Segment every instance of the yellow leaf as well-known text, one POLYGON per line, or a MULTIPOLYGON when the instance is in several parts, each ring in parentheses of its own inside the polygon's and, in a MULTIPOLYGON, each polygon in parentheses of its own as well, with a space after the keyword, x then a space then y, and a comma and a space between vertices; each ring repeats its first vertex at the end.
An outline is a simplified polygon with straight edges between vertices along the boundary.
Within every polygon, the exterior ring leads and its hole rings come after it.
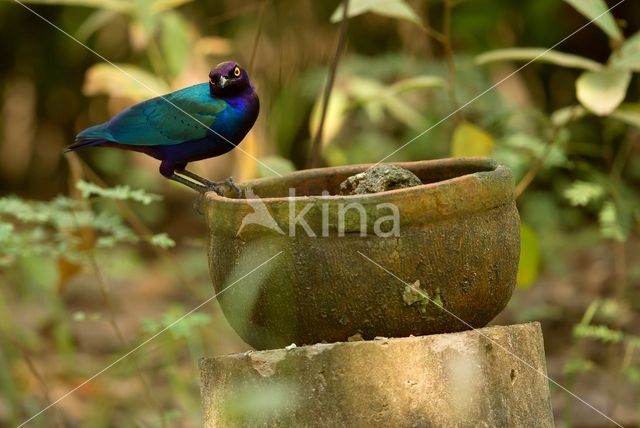
POLYGON ((611 114, 622 102, 626 96, 628 88, 632 78, 631 71, 623 69, 612 69, 608 68, 597 72, 585 72, 576 80, 576 95, 581 104, 595 114, 599 116, 605 116, 611 114))
MULTIPOLYGON (((64 256, 57 257, 56 261, 58 273, 57 291, 60 295, 69 283, 76 275, 82 271, 82 265, 64 256)), ((75 249, 81 251, 86 251, 94 248, 96 240, 96 233, 94 229, 88 226, 66 231, 66 232, 70 237, 79 238, 79 242, 75 243, 75 249)))
POLYGON ((486 156, 491 153, 495 145, 495 140, 489 133, 477 126, 467 122, 461 122, 454 131, 451 146, 451 152, 453 157, 486 156))
POLYGON ((112 97, 129 99, 135 102, 139 102, 159 95, 168 93, 170 89, 167 84, 160 79, 149 72, 136 66, 125 64, 118 64, 118 69, 107 63, 99 63, 90 67, 86 72, 83 93, 88 96, 93 96, 102 94, 106 94, 112 97))
POLYGON ((517 278, 517 286, 520 288, 525 289, 529 287, 534 283, 538 276, 539 269, 540 255, 539 240, 534 230, 529 226, 525 224, 520 224, 520 238, 521 242, 520 249, 520 257, 517 278))
MULTIPOLYGON (((349 99, 346 93, 336 88, 332 91, 327 108, 323 132, 322 144, 325 145, 335 138, 342 128, 346 120, 349 102, 349 99)), ((322 94, 316 101, 312 111, 309 126, 311 135, 314 136, 317 132, 321 118, 323 102, 322 94)))

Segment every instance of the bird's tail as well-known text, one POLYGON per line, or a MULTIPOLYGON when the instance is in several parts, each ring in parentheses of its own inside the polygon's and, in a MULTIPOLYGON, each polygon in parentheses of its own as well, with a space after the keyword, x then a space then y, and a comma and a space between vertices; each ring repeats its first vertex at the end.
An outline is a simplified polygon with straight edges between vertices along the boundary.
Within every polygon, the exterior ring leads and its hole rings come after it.
POLYGON ((65 152, 73 151, 83 147, 100 145, 114 141, 112 136, 104 123, 86 129, 79 133, 76 137, 75 143, 69 146, 65 150, 65 152))

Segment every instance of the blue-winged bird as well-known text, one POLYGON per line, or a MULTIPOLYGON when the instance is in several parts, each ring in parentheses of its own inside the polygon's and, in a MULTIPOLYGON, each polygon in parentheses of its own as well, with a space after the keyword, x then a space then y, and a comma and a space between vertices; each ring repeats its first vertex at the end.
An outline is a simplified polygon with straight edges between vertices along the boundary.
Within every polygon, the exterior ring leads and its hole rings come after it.
POLYGON ((199 84, 139 103, 124 110, 105 123, 91 127, 79 133, 74 144, 66 149, 70 151, 85 147, 113 147, 145 153, 161 161, 160 172, 163 176, 201 192, 208 190, 220 191, 219 183, 213 182, 186 170, 187 163, 221 155, 228 152, 240 143, 256 121, 259 111, 259 99, 246 71, 234 62, 223 62, 210 71, 208 83, 199 84))

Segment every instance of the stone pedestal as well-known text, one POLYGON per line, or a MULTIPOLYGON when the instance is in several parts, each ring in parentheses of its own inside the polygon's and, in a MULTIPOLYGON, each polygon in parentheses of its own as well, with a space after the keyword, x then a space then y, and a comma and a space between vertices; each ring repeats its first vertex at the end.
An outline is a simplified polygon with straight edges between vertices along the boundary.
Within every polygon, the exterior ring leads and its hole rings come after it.
POLYGON ((467 332, 416 337, 317 345, 204 358, 200 361, 204 420, 205 427, 251 426, 300 427, 553 427, 553 419, 546 373, 542 334, 538 322, 520 325, 489 327, 467 332))

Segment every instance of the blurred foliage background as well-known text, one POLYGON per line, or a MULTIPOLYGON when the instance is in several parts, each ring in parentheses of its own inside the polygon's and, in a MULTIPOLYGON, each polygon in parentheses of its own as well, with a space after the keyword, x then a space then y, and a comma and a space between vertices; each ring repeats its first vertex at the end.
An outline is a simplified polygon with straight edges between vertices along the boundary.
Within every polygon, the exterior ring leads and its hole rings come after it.
MULTIPOLYGON (((340 18, 339 1, 291 1, 81 0, 1 0, 0 9, 0 425, 18 425, 211 296, 205 254, 205 225, 192 206, 193 194, 163 179, 157 172, 158 162, 142 155, 101 148, 66 157, 61 153, 79 130, 102 121, 134 102, 205 80, 211 66, 232 57, 247 68, 261 98, 261 116, 241 148, 281 173, 305 167, 320 117, 323 88, 335 53, 340 18)), ((542 321, 550 376, 627 427, 640 425, 640 243, 638 239, 640 185, 640 3, 626 0, 582 30, 582 26, 606 10, 604 0, 540 0, 521 2, 502 0, 351 0, 346 38, 326 116, 321 151, 324 165, 479 155, 493 156, 513 168, 522 223, 522 254, 517 289, 509 306, 494 323, 542 321)), ((226 324, 218 306, 212 301, 30 422, 29 426, 201 426, 197 358, 249 349, 226 324)), ((269 170, 238 151, 193 165, 195 171, 214 180, 233 175, 239 181, 270 174, 269 170)), ((592 411, 552 385, 553 408, 558 426, 607 426, 592 411)), ((260 397, 233 411, 266 412, 272 402, 260 397)))

